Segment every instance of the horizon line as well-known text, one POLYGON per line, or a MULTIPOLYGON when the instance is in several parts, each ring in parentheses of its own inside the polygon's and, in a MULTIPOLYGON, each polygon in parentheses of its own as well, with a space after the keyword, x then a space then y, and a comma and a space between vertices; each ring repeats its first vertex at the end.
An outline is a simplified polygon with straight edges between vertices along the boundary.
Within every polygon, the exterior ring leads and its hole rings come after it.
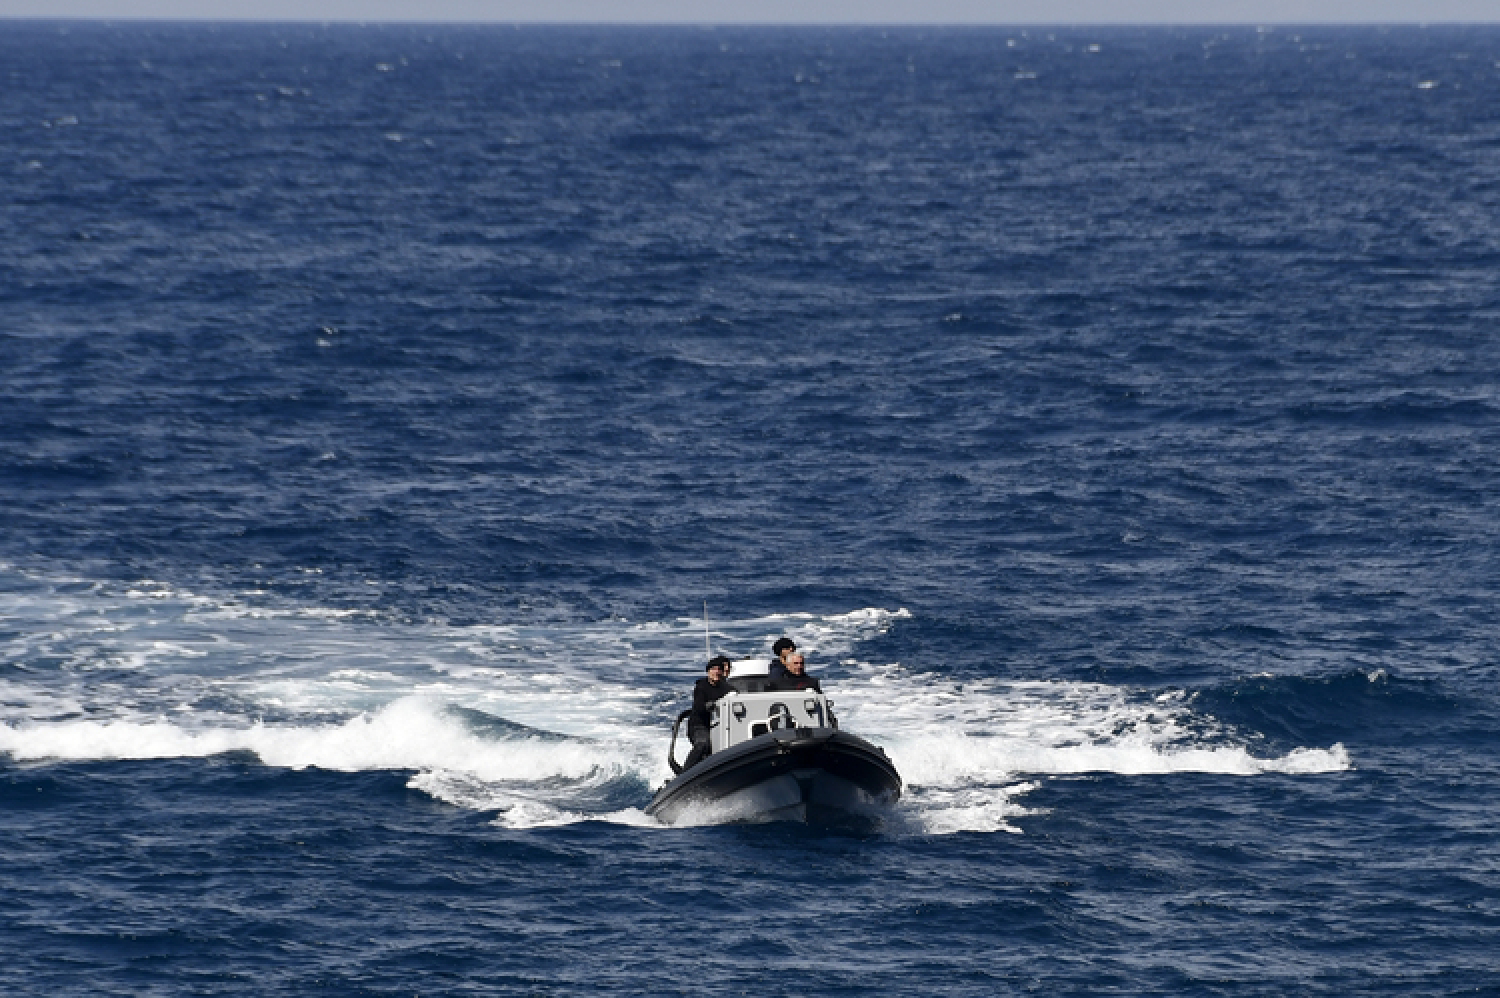
POLYGON ((922 20, 822 21, 576 19, 572 20, 509 18, 478 20, 466 18, 438 19, 427 17, 356 18, 348 17, 190 17, 65 15, 37 16, 0 13, 0 22, 27 22, 36 24, 123 23, 230 25, 310 25, 472 27, 665 27, 702 29, 762 27, 767 28, 948 28, 1042 29, 1081 28, 1185 28, 1194 27, 1239 28, 1260 31, 1322 27, 1408 28, 1445 27, 1500 27, 1500 13, 1492 20, 1453 19, 1258 21, 1231 20, 1035 21, 922 20))

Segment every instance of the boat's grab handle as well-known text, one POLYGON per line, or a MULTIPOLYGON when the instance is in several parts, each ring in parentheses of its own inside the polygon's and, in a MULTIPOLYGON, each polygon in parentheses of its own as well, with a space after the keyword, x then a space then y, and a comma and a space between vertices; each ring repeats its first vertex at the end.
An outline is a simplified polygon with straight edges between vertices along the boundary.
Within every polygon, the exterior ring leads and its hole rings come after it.
POLYGON ((681 712, 674 723, 671 740, 669 744, 668 761, 674 774, 680 774, 684 767, 675 760, 675 745, 682 722, 691 716, 693 710, 689 709, 681 712))

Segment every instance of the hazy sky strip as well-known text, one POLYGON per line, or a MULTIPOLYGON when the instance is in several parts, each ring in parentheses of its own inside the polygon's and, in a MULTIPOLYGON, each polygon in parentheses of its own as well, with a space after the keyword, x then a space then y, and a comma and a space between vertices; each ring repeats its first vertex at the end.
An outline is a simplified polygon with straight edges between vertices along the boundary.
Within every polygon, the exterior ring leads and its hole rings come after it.
POLYGON ((754 4, 736 0, 219 0, 210 4, 188 0, 0 0, 0 18, 68 18, 291 21, 748 24, 1193 24, 1432 23, 1500 23, 1500 0, 863 0, 758 0, 754 4))

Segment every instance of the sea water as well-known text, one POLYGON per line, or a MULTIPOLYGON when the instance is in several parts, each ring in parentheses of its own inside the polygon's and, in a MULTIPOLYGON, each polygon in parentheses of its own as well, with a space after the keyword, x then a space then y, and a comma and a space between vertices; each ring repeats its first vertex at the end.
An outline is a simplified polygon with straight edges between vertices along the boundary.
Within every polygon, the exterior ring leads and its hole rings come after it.
POLYGON ((0 980, 8 992, 119 994, 1496 994, 1500 971, 1496 452, 1500 447, 1500 31, 1490 28, 724 29, 8 23, 0 36, 0 711, 0 980), (849 729, 886 748, 906 787, 882 829, 859 837, 783 824, 661 827, 642 810, 669 773, 666 740, 708 653, 763 658, 780 635, 797 641, 849 729))

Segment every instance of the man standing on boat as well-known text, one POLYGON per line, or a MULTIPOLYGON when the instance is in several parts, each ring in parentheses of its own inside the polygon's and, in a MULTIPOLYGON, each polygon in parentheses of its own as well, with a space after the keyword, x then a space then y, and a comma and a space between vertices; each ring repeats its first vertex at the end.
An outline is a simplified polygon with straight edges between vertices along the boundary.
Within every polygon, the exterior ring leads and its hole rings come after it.
POLYGON ((796 645, 791 639, 784 636, 775 641, 772 647, 773 658, 769 666, 767 676, 768 680, 773 683, 785 679, 788 673, 786 665, 789 656, 796 652, 796 645))
POLYGON ((688 722, 688 736, 692 749, 684 765, 685 772, 711 753, 710 736, 710 706, 733 689, 727 681, 732 661, 726 656, 718 656, 711 659, 706 666, 707 678, 698 680, 694 687, 692 711, 688 722))
POLYGON ((769 689, 778 691, 811 690, 822 693, 819 679, 805 672, 805 659, 803 655, 794 651, 785 656, 785 674, 780 678, 772 681, 769 685, 769 689))

